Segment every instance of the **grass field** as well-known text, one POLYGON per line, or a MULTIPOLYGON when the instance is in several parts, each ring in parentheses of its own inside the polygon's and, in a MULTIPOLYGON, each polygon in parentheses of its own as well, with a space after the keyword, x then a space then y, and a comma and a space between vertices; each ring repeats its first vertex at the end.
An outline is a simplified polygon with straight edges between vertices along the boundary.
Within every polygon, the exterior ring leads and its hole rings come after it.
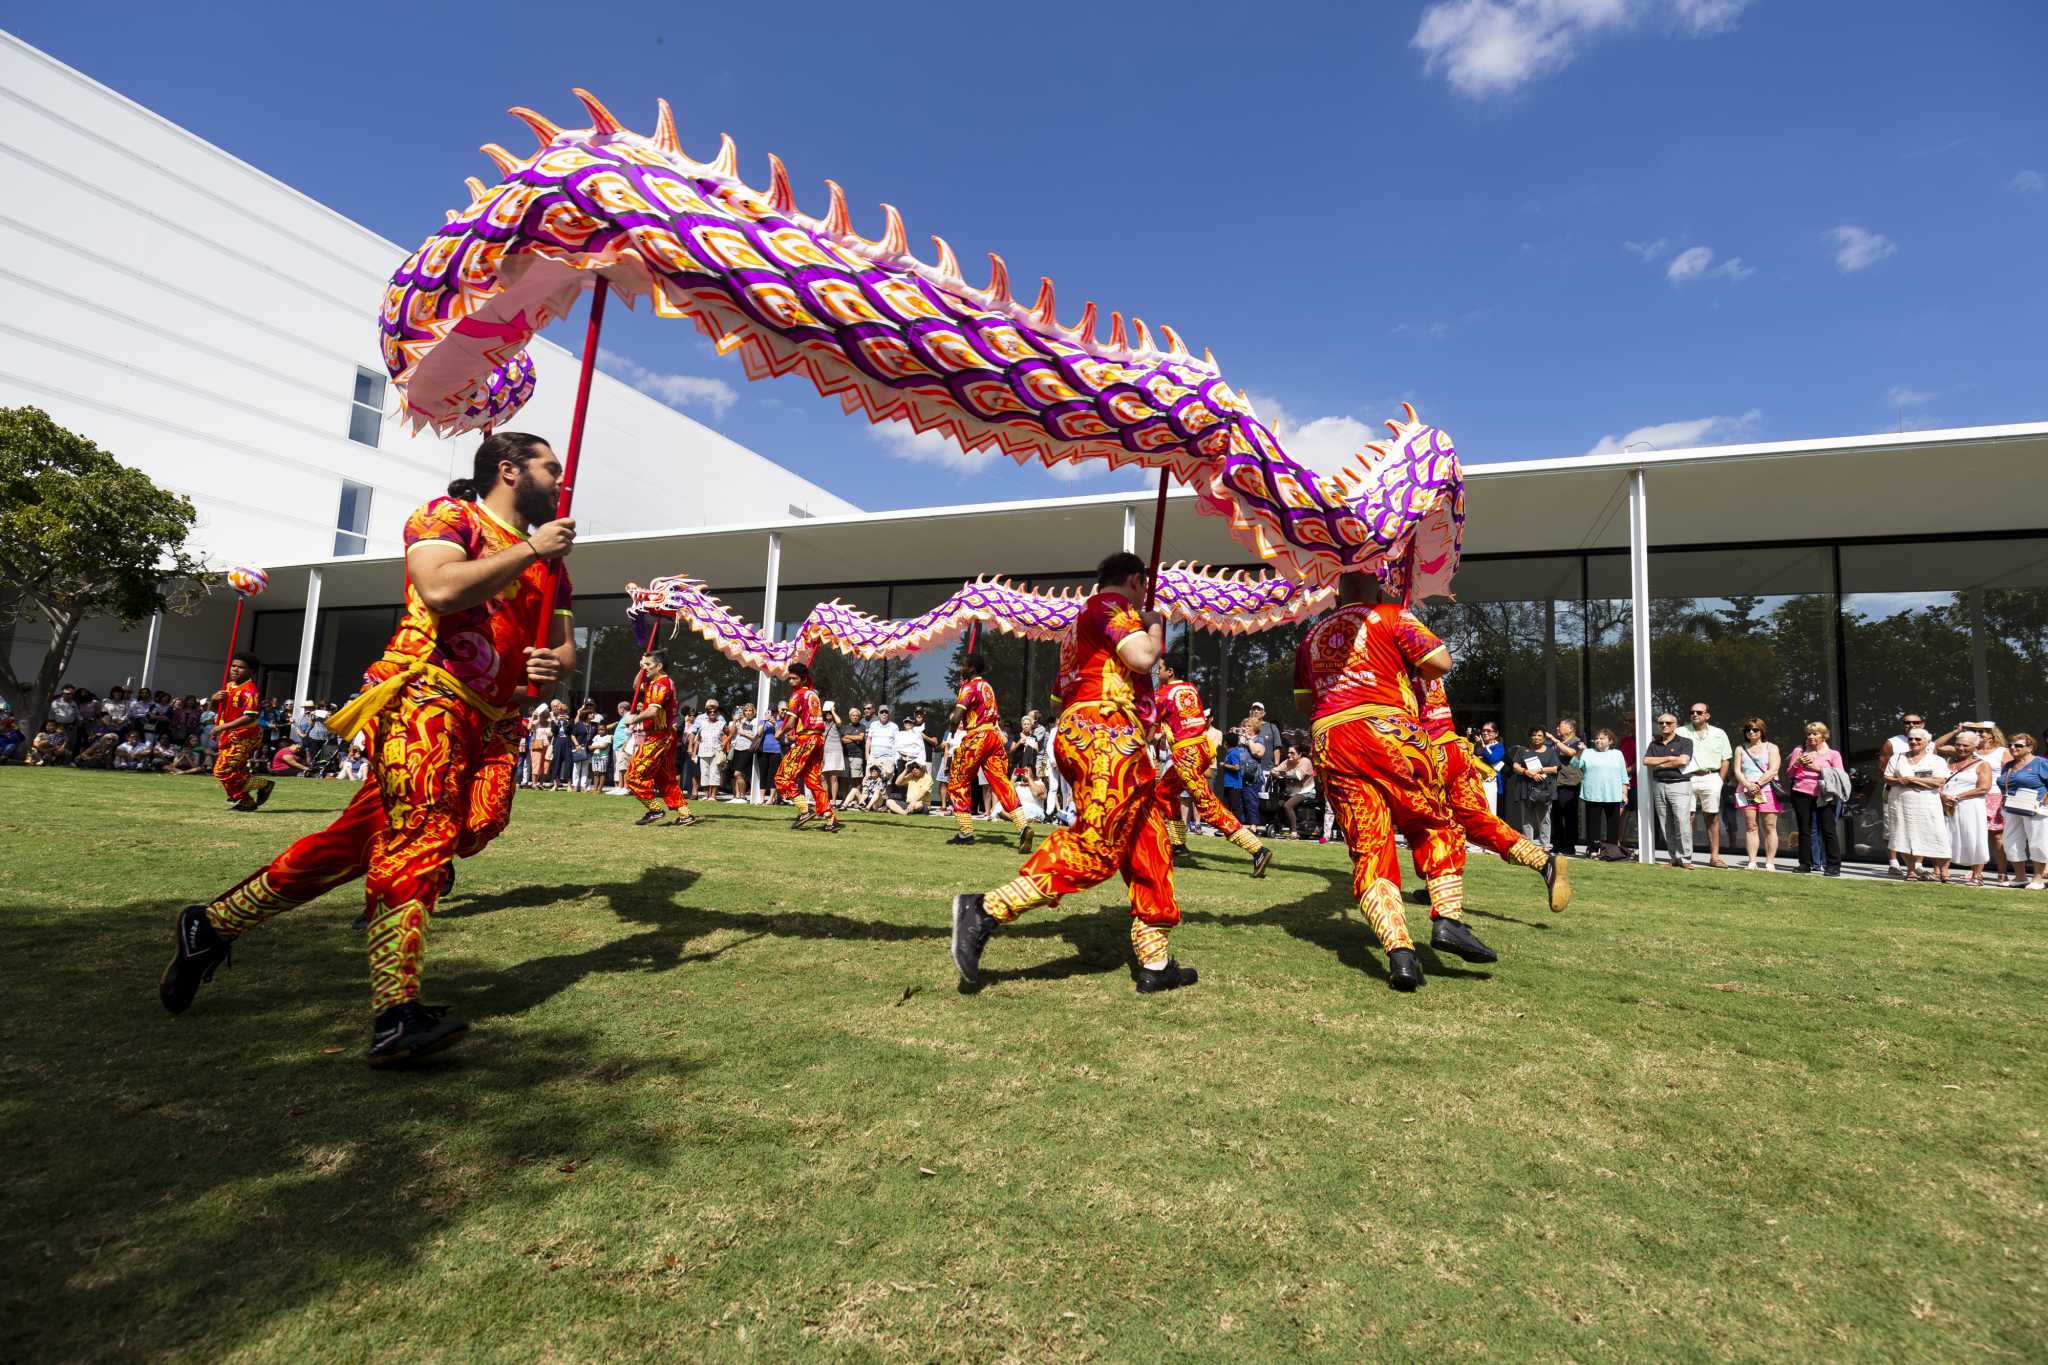
POLYGON ((1219 840, 1182 873, 1177 954, 1204 974, 1193 990, 1142 999, 1130 989, 1126 914, 1113 885, 1030 916, 990 944, 995 985, 961 997, 947 956, 948 894, 1006 880, 1016 861, 1002 842, 951 850, 941 821, 865 819, 839 837, 790 832, 777 814, 721 805, 694 829, 633 829, 625 800, 521 793, 512 830, 463 874, 430 935, 426 993, 476 1024, 467 1045, 408 1074, 366 1069, 366 979, 352 888, 259 930, 183 1018, 164 1016, 154 994, 176 907, 228 884, 342 804, 342 785, 292 782, 258 815, 224 814, 211 782, 0 769, 0 898, 11 956, 0 1026, 0 1359, 466 1359, 1553 1357, 2041 1358, 2048 1347, 2047 897, 1575 863, 1579 903, 1551 918, 1527 872, 1474 863, 1472 923, 1503 955, 1485 971, 1422 953, 1429 987, 1397 997, 1349 900, 1342 849, 1284 845, 1263 883, 1219 840))

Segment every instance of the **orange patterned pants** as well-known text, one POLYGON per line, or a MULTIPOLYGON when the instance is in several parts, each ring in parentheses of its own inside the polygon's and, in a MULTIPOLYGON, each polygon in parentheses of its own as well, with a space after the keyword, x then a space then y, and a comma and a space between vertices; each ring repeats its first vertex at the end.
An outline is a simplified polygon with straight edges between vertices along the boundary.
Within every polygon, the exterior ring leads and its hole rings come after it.
POLYGON ((1397 828, 1411 847, 1418 871, 1428 880, 1461 872, 1466 841, 1442 796, 1442 782, 1433 750, 1419 724, 1405 716, 1390 712, 1342 721, 1318 732, 1313 742, 1313 761, 1322 790, 1333 809, 1354 862, 1354 894, 1362 903, 1375 882, 1390 882, 1398 894, 1400 872, 1394 833, 1397 828))
POLYGON ((629 793, 651 811, 666 809, 679 812, 687 809, 676 768, 676 735, 673 730, 666 729, 646 734, 630 756, 624 782, 629 793))
POLYGON ((822 776, 823 732, 798 733, 788 743, 776 771, 775 786, 778 796, 797 805, 799 789, 810 796, 812 814, 836 819, 822 776))
POLYGON ((975 776, 983 773, 1005 814, 1016 811, 1019 801, 1006 767, 1006 751, 1000 731, 992 726, 971 731, 964 737, 952 756, 947 783, 947 794, 950 807, 957 814, 972 814, 974 809, 975 776))
POLYGON ((214 929, 228 939, 359 877, 365 877, 372 1005, 375 1012, 418 998, 426 928, 453 857, 475 855, 509 823, 516 759, 512 726, 492 723, 466 703, 424 679, 412 682, 373 723, 368 748, 373 773, 339 817, 326 829, 299 839, 274 861, 209 904, 208 919, 214 929))
POLYGON ((225 738, 220 741, 213 774, 221 784, 230 803, 238 803, 246 797, 250 780, 249 761, 259 746, 261 735, 261 728, 253 723, 229 730, 225 738))
POLYGON ((1436 745, 1444 780, 1444 793, 1453 817, 1470 840, 1507 858, 1521 841, 1521 834, 1488 809, 1478 776, 1472 768, 1466 747, 1454 738, 1436 745))
POLYGON ((1215 752, 1204 738, 1177 741, 1172 748, 1172 766, 1158 778, 1156 793, 1162 818, 1170 824, 1180 819, 1180 797, 1184 791, 1192 796, 1199 819, 1227 838, 1236 834, 1242 826, 1240 821, 1224 806, 1210 785, 1209 774, 1215 762, 1215 752))
POLYGON ((1156 774, 1147 750, 1146 731, 1124 713, 1084 703, 1069 708, 1060 716, 1054 737, 1054 760, 1074 791, 1075 824, 1055 830, 1024 865, 1016 879, 986 898, 985 909, 999 920, 1009 920, 1033 906, 1055 904, 1062 897, 1094 886, 1120 873, 1131 893, 1132 915, 1143 924, 1163 929, 1179 923, 1167 831, 1155 797, 1156 774))

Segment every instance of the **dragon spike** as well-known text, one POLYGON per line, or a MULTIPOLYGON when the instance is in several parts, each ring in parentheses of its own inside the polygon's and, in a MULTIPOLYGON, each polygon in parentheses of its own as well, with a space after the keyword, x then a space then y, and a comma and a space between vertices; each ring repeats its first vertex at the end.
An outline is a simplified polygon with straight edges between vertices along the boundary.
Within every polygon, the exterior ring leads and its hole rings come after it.
POLYGON ((575 87, 572 92, 585 107, 592 120, 593 131, 601 135, 622 132, 624 127, 597 98, 585 89, 575 87))
POLYGON ((1134 317, 1130 320, 1133 340, 1132 349, 1139 352, 1145 352, 1153 349, 1153 345, 1146 326, 1141 319, 1134 317))
POLYGON ((653 139, 658 149, 665 153, 679 156, 682 152, 678 130, 672 107, 665 98, 658 98, 658 118, 653 139))
POLYGON ((1098 322, 1098 310, 1096 302, 1090 300, 1085 304, 1081 318, 1076 328, 1077 332, 1084 341, 1091 342, 1095 341, 1095 335, 1098 322))
POLYGON ((1055 307, 1055 287, 1049 276, 1042 276, 1040 290, 1034 305, 1033 321, 1041 326, 1057 326, 1055 307))
POLYGON ((899 256, 908 256, 907 232, 900 212, 892 205, 883 202, 881 206, 885 217, 885 229, 880 248, 884 253, 899 256))
POLYGON ((1124 319, 1119 311, 1111 310, 1111 331, 1108 346, 1117 349, 1123 349, 1128 346, 1124 319))
POLYGON ((831 198, 825 225, 827 231, 839 237, 849 237, 853 235, 845 192, 837 182, 827 179, 826 183, 831 198))
POLYGON ((1001 256, 993 252, 988 253, 991 266, 991 279, 985 291, 992 303, 1008 303, 1012 301, 1008 272, 1006 264, 1001 256))
POLYGON ((519 106, 509 109, 510 115, 525 123, 538 139, 543 149, 560 136, 563 130, 557 125, 543 115, 529 108, 519 106))
POLYGON ((493 142, 484 144, 478 149, 497 165, 501 173, 508 175, 517 169, 520 163, 517 158, 500 145, 493 142))
POLYGON ((771 172, 771 181, 768 199, 771 206, 777 213, 788 214, 795 211, 793 191, 785 165, 779 157, 771 153, 769 157, 771 172))
POLYGON ((1161 332, 1166 341, 1171 354, 1176 357, 1187 357, 1191 358, 1191 354, 1186 347, 1181 337, 1170 326, 1161 324, 1161 332))
POLYGON ((737 179, 738 171, 738 154, 736 144, 730 134, 722 133, 719 153, 710 166, 711 173, 724 179, 737 179))
POLYGON ((465 184, 468 188, 472 196, 472 203, 482 199, 489 191, 487 186, 477 177, 471 176, 465 178, 465 184))
POLYGON ((1419 417, 1417 411, 1412 404, 1404 400, 1402 404, 1405 414, 1407 424, 1419 424, 1419 417))
POLYGON ((1206 366, 1212 370, 1216 370, 1218 367, 1213 354, 1213 350, 1205 347, 1203 358, 1206 366))
POLYGON ((937 252, 936 270, 951 281, 962 282, 959 263, 954 251, 943 238, 933 235, 931 239, 937 252))

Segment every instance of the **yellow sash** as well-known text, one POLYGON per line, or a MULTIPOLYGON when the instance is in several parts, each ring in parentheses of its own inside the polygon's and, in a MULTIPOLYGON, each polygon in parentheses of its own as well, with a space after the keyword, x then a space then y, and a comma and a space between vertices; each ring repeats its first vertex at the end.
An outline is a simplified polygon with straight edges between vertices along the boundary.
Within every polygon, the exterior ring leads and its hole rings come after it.
POLYGON ((448 671, 424 658, 407 658, 397 672, 366 689, 330 715, 326 723, 328 730, 344 739, 350 739, 362 731, 396 699, 406 686, 416 679, 425 678, 445 693, 456 697, 475 709, 494 724, 512 714, 513 708, 497 706, 488 702, 448 671))

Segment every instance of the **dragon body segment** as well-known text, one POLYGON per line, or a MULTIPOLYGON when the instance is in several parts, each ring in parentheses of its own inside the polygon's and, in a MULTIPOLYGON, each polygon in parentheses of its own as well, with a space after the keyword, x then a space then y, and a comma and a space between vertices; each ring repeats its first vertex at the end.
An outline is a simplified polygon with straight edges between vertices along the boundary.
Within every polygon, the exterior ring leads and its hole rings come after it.
MULTIPOLYGON (((974 580, 925 613, 903 620, 882 619, 836 600, 815 606, 790 640, 772 641, 755 625, 740 618, 696 580, 675 576, 654 579, 647 587, 628 583, 629 616, 644 639, 659 619, 688 625, 724 656, 745 667, 782 677, 792 662, 809 660, 822 645, 869 660, 919 653, 976 623, 1003 633, 1041 641, 1058 641, 1071 628, 1088 596, 1075 588, 1043 592, 992 577, 974 580)), ((1329 606, 1334 593, 1283 579, 1216 572, 1178 565, 1161 570, 1155 606, 1169 619, 1217 633, 1243 634, 1272 629, 1301 620, 1329 606)))
POLYGON ((1346 472, 1325 477, 1294 461, 1207 355, 1195 357, 1171 328, 1151 330, 1112 311, 1106 340, 1092 301, 1072 326, 1059 321, 1049 278, 1029 307, 1011 295, 1007 266, 992 252, 989 284, 969 285, 943 239, 932 263, 912 256, 900 214, 884 204, 886 230, 878 242, 855 233, 838 185, 823 219, 798 211, 781 161, 771 157, 770 187, 759 191, 740 180, 732 140, 707 164, 684 154, 666 101, 652 138, 626 130, 596 99, 579 90, 593 126, 566 131, 533 111, 514 110, 540 137, 540 149, 525 161, 487 145, 506 177, 496 187, 470 180, 472 201, 400 266, 385 293, 380 320, 383 357, 411 421, 446 433, 501 422, 531 388, 513 375, 531 335, 568 311, 595 271, 631 301, 649 295, 658 313, 691 318, 722 352, 738 351, 751 378, 800 373, 849 412, 944 432, 968 450, 997 449, 1021 462, 1094 460, 1165 469, 1196 490, 1203 511, 1229 517, 1240 541, 1300 582, 1326 583, 1347 569, 1381 569, 1409 557, 1419 521, 1435 517, 1454 541, 1463 518, 1461 469, 1448 438, 1407 414, 1390 443, 1369 446, 1346 472))

